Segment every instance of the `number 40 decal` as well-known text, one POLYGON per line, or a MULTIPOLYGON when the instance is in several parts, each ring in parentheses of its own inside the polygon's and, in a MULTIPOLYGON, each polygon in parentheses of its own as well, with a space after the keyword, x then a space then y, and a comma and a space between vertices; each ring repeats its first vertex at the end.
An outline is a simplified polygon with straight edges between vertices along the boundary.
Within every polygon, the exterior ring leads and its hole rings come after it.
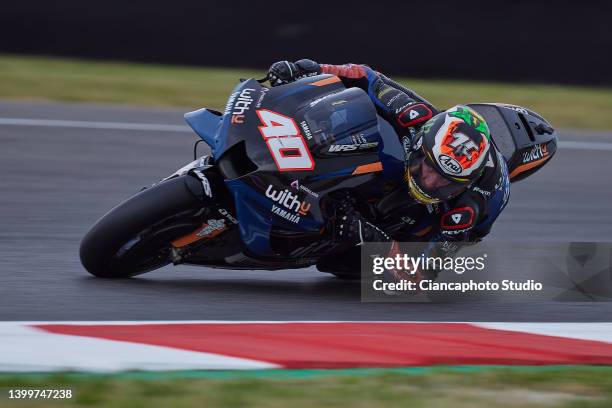
POLYGON ((266 143, 279 171, 302 171, 314 169, 315 165, 310 152, 303 137, 300 132, 298 127, 293 119, 278 113, 268 110, 263 109, 255 111, 263 125, 259 126, 259 130, 266 143))

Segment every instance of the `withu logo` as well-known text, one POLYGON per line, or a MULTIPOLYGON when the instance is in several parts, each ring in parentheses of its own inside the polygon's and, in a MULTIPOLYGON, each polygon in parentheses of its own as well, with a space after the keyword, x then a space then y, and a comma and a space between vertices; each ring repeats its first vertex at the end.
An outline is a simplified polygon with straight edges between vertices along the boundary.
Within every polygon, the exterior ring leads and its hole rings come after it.
POLYGON ((309 203, 306 203, 299 200, 299 196, 290 192, 290 191, 286 189, 281 191, 276 191, 272 185, 269 185, 265 193, 267 197, 278 203, 288 209, 303 215, 307 214, 311 206, 309 203))

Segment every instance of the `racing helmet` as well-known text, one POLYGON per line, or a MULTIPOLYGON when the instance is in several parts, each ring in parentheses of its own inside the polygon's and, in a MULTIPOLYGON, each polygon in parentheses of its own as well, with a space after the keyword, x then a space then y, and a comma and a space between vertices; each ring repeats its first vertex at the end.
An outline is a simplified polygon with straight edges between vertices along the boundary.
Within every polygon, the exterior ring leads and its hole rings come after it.
POLYGON ((489 152, 490 148, 490 131, 483 117, 470 107, 462 105, 458 105, 444 112, 438 114, 426 122, 413 138, 407 151, 405 177, 410 194, 415 200, 424 204, 433 204, 446 201, 462 193, 483 174, 485 165, 491 161, 489 152))

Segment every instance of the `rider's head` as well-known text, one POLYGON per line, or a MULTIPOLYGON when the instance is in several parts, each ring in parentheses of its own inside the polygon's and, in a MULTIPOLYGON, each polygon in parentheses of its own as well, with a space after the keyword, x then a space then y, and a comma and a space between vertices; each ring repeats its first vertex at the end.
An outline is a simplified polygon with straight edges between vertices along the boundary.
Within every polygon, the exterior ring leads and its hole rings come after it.
POLYGON ((490 135, 488 127, 483 118, 476 111, 466 106, 458 105, 435 116, 425 123, 413 140, 407 158, 405 179, 408 183, 409 191, 413 198, 422 203, 431 204, 446 201, 462 193, 475 181, 481 176, 488 160, 490 143, 490 135))

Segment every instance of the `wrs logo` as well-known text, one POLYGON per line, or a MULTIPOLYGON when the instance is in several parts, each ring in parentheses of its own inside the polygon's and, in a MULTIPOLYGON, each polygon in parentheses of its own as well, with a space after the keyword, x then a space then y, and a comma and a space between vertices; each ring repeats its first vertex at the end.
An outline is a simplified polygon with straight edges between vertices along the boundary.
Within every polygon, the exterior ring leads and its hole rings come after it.
POLYGON ((265 193, 268 198, 288 209, 301 215, 307 215, 311 207, 309 203, 304 202, 300 200, 298 195, 292 193, 287 189, 280 191, 275 190, 273 186, 269 185, 265 193))
POLYGON ((330 145, 328 150, 330 153, 339 152, 350 152, 360 150, 365 150, 372 149, 378 146, 378 142, 368 142, 370 143, 347 144, 338 144, 330 145))

